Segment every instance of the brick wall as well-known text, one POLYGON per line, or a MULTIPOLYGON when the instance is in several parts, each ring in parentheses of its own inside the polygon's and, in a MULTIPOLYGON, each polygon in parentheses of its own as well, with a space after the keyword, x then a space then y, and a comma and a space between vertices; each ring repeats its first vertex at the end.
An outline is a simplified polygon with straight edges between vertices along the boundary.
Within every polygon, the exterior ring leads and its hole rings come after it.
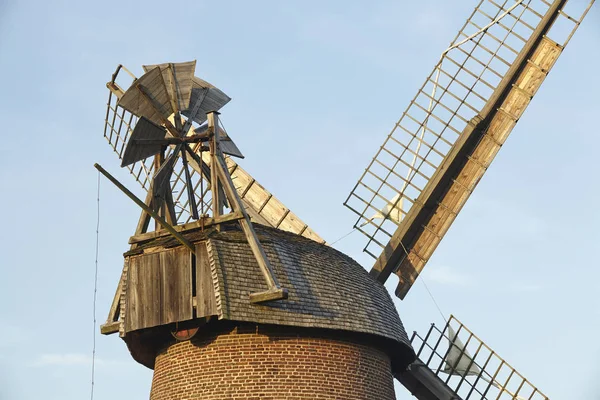
POLYGON ((236 328, 204 335, 198 334, 190 341, 172 343, 159 353, 156 359, 150 400, 217 399, 333 399, 356 400, 360 399, 387 400, 395 399, 389 357, 377 348, 329 335, 306 334, 304 329, 302 336, 280 327, 249 326, 236 328))

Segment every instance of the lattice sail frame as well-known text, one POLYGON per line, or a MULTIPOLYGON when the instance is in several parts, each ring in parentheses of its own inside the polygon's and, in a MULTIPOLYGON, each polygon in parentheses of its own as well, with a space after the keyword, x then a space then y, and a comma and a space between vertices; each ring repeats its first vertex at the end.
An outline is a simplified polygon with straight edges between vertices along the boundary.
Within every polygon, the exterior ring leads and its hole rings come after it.
MULTIPOLYGON (((243 169, 231 157, 226 157, 226 162, 237 191, 253 221, 269 226, 298 234, 321 243, 326 242, 295 214, 243 169)), ((123 92, 123 88, 130 87, 136 76, 120 64, 108 84, 109 92, 105 121, 104 136, 115 153, 121 160, 128 141, 138 120, 136 116, 117 104, 118 98, 110 86, 114 84, 117 90, 123 92)), ((185 188, 185 177, 181 158, 179 158, 174 168, 174 172, 171 178, 171 184, 176 211, 176 224, 185 224, 192 221, 185 188)), ((209 184, 196 169, 191 169, 191 175, 199 213, 209 215, 212 204, 212 198, 209 184)), ((126 167, 145 192, 149 190, 155 167, 152 157, 130 165, 126 167)), ((199 144, 194 149, 207 163, 210 157, 207 152, 200 153, 199 144)), ((194 76, 194 81, 208 87, 215 88, 211 84, 194 76)), ((196 126, 207 118, 198 116, 194 120, 196 126)), ((173 151, 169 146, 165 158, 173 151)))
POLYGON ((411 342, 417 353, 417 358, 446 383, 447 386, 464 400, 512 400, 516 399, 537 400, 549 400, 546 396, 514 368, 502 358, 455 317, 451 315, 448 321, 441 329, 433 323, 425 336, 421 336, 415 331, 411 338, 411 342), (461 343, 464 348, 454 347, 455 351, 459 351, 460 359, 468 363, 466 370, 472 370, 472 374, 464 376, 457 372, 452 364, 448 362, 451 347, 451 343, 461 343))
MULTIPOLYGON (((387 250, 386 246, 405 222, 404 218, 415 208, 424 206, 419 201, 423 193, 430 189, 428 185, 468 126, 480 122, 482 114, 501 83, 550 9, 560 2, 559 15, 543 38, 552 55, 538 54, 541 65, 527 61, 541 71, 538 81, 529 88, 515 87, 525 97, 514 114, 498 109, 507 115, 506 134, 501 138, 493 138, 497 151, 535 93, 552 66, 595 1, 586 4, 565 1, 549 2, 544 0, 506 1, 481 0, 479 4, 428 77, 366 169, 344 204, 359 216, 354 226, 368 238, 364 251, 380 262, 387 250), (398 218, 373 219, 374 214, 386 208, 402 215, 398 218), (390 203, 399 194, 396 202, 390 203)), ((473 186, 464 189, 468 193, 447 211, 453 215, 432 241, 436 242, 422 253, 413 255, 423 266, 477 183, 478 178, 473 186)), ((480 166, 485 171, 489 164, 480 166)))

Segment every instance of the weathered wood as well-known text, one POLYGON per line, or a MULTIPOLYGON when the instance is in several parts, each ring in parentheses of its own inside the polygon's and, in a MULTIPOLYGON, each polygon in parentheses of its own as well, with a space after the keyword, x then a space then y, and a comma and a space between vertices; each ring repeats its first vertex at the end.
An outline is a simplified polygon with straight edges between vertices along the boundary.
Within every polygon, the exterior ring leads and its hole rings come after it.
POLYGON ((171 226, 175 226, 177 222, 177 217, 176 215, 174 202, 171 189, 166 192, 165 204, 166 212, 166 220, 171 226))
POLYGON ((236 189, 245 206, 252 219, 259 223, 269 226, 274 227, 303 236, 320 243, 326 243, 323 239, 305 224, 302 220, 266 189, 231 158, 227 157, 226 162, 236 189), (266 204, 267 198, 269 204, 266 204))
POLYGON ((161 151, 163 144, 160 142, 165 140, 166 131, 163 127, 156 124, 142 116, 138 121, 126 145, 121 162, 121 167, 124 167, 151 156, 153 156, 161 151))
POLYGON ((418 359, 404 371, 400 371, 393 376, 400 382, 419 400, 461 400, 461 397, 456 394, 447 384, 421 361, 418 359))
POLYGON ((145 72, 147 72, 157 67, 161 70, 163 78, 167 85, 169 96, 172 101, 172 106, 174 110, 186 110, 189 106, 196 63, 195 59, 194 61, 178 63, 167 63, 152 65, 144 65, 143 68, 145 72))
POLYGON ((130 262, 126 295, 126 311, 124 323, 126 332, 153 326, 160 325, 160 285, 158 277, 160 257, 159 253, 154 253, 145 255, 131 257, 130 262))
POLYGON ((123 289, 124 280, 125 278, 124 274, 122 274, 120 279, 111 304, 106 322, 109 323, 118 322, 119 316, 120 300, 120 296, 123 289))
POLYGON ((470 155, 448 190, 441 200, 440 205, 434 212, 430 220, 424 226, 421 236, 416 242, 409 253, 409 257, 402 263, 399 269, 402 284, 398 288, 397 294, 403 299, 411 286, 406 283, 412 283, 416 278, 448 229, 458 213, 464 205, 470 194, 481 178, 531 100, 532 96, 527 96, 520 90, 514 90, 515 85, 533 95, 539 88, 545 76, 536 65, 548 70, 554 63, 561 52, 556 45, 548 40, 543 39, 530 59, 534 63, 528 63, 525 68, 519 75, 499 109, 507 111, 495 113, 491 119, 486 132, 470 155))
MULTIPOLYGON (((135 234, 142 234, 147 232, 151 217, 145 210, 142 210, 135 232, 135 234)), ((147 191, 146 198, 144 204, 148 205, 148 207, 152 208, 152 203, 153 193, 152 186, 148 192, 147 191)))
POLYGON ((250 302, 256 304, 261 303, 278 300, 287 299, 288 297, 288 293, 287 289, 279 288, 277 289, 271 289, 263 292, 251 293, 249 296, 250 302))
MULTIPOLYGON (((206 228, 215 225, 237 220, 245 217, 242 214, 234 211, 233 213, 222 216, 218 218, 204 217, 199 220, 180 225, 172 226, 178 232, 184 232, 199 229, 202 227, 206 228)), ((142 233, 131 236, 128 242, 130 244, 135 244, 170 235, 168 231, 163 229, 155 231, 142 233)))
POLYGON ((195 76, 192 79, 192 92, 190 102, 190 104, 194 104, 197 99, 201 98, 200 106, 196 113, 192 116, 191 110, 186 110, 182 111, 182 114, 201 125, 207 120, 207 113, 211 111, 218 111, 232 99, 217 88, 209 83, 195 76))
POLYGON ((120 321, 114 321, 116 322, 105 323, 100 326, 100 330, 101 334, 106 335, 114 334, 119 332, 120 321))
MULTIPOLYGON (((240 158, 244 158, 244 156, 239 149, 235 143, 228 135, 226 131, 220 127, 218 127, 219 136, 221 151, 225 154, 236 157, 240 158)), ((210 132, 214 132, 214 130, 209 130, 209 125, 204 125, 194 130, 197 135, 203 136, 210 132)))
POLYGON ((120 296, 119 319, 120 323, 119 328, 119 336, 124 338, 125 334, 125 319, 127 311, 127 291, 129 275, 129 264, 130 266, 129 258, 125 258, 124 267, 121 275, 122 285, 120 296))
POLYGON ((178 137, 180 132, 177 129, 169 119, 169 116, 171 116, 173 110, 169 109, 165 109, 164 104, 159 103, 155 98, 154 93, 150 92, 147 88, 139 84, 134 84, 137 89, 141 94, 141 96, 154 112, 150 114, 154 118, 160 121, 165 127, 173 136, 178 137))
POLYGON ((105 323, 101 327, 101 334, 106 334, 106 335, 119 332, 122 327, 122 315, 124 306, 123 298, 123 294, 128 274, 128 261, 126 258, 124 265, 114 297, 105 323))
POLYGON ((218 314, 216 302, 215 285, 207 251, 206 242, 196 243, 195 263, 196 285, 195 303, 196 305, 196 317, 199 318, 212 316, 218 314))
POLYGON ((126 294, 125 332, 193 319, 192 292, 192 255, 190 251, 183 247, 172 249, 163 249, 157 252, 129 257, 129 264, 128 282, 126 294))
POLYGON ((177 239, 181 243, 192 251, 194 251, 194 247, 178 232, 169 224, 153 210, 149 207, 126 188, 111 175, 98 164, 93 165, 106 177, 113 183, 131 199, 141 208, 148 214, 154 218, 157 222, 177 239))
POLYGON ((144 116, 156 124, 159 125, 163 123, 165 119, 173 113, 166 86, 161 72, 158 67, 147 72, 131 85, 119 100, 118 105, 135 115, 140 116, 144 116))
POLYGON ((468 125, 420 195, 411 209, 378 258, 371 272, 382 283, 394 271, 401 279, 396 291, 397 297, 404 298, 412 285, 460 210, 479 181, 542 82, 548 70, 552 67, 562 49, 543 35, 556 17, 561 6, 560 2, 555 2, 517 58, 478 117, 474 118, 468 125))
MULTIPOLYGON (((138 144, 145 145, 158 145, 163 146, 174 145, 182 143, 195 143, 207 141, 210 139, 208 136, 200 135, 192 135, 194 136, 178 137, 170 137, 162 139, 129 139, 138 144)), ((149 155, 156 154, 153 153, 149 155)))
POLYGON ((218 146, 218 142, 216 142, 216 153, 214 157, 216 169, 219 179, 223 183, 223 187, 234 211, 240 212, 245 216, 239 222, 245 234, 252 252, 266 281, 269 291, 270 300, 281 299, 287 298, 287 290, 281 288, 268 259, 259 241, 255 231, 238 194, 236 190, 226 165, 224 157, 218 146))
POLYGON ((178 248, 160 252, 160 283, 161 281, 160 306, 161 311, 160 322, 162 325, 174 322, 189 320, 193 318, 192 293, 192 254, 187 248, 178 248))
MULTIPOLYGON (((181 157, 185 174, 186 189, 188 196, 188 202, 190 209, 190 213, 193 219, 198 220, 199 218, 196 202, 195 192, 194 192, 192 179, 191 178, 191 174, 189 170, 186 153, 186 148, 181 153, 181 157)), ((202 199, 199 200, 202 201, 202 199)))
POLYGON ((210 187, 212 198, 212 213, 214 218, 221 216, 223 213, 223 203, 221 198, 221 194, 219 190, 219 180, 217 176, 217 157, 216 155, 218 150, 219 136, 216 132, 218 128, 218 112, 212 112, 207 115, 208 120, 209 132, 213 133, 213 139, 210 143, 210 173, 211 171, 210 187))

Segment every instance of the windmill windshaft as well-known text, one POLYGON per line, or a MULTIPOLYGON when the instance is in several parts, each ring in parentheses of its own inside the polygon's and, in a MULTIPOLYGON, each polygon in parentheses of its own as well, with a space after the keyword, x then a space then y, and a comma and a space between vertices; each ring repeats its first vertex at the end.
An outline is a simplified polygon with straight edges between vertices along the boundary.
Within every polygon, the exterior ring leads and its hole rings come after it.
POLYGON ((542 0, 507 2, 500 5, 491 0, 483 0, 439 62, 350 195, 345 204, 360 216, 355 226, 368 237, 366 252, 377 259, 370 273, 383 283, 393 272, 401 278, 395 295, 404 298, 528 105, 591 6, 579 11, 579 18, 574 18, 565 12, 566 1, 547 2, 542 0), (401 221, 389 219, 378 221, 367 218, 398 193, 408 206, 401 221))

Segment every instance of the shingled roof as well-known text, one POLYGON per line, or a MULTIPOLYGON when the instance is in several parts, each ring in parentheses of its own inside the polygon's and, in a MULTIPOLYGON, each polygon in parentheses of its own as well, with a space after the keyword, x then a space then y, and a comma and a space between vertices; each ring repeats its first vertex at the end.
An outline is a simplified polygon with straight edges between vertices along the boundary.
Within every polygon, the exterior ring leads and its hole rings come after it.
POLYGON ((227 231, 210 235, 207 241, 208 254, 210 259, 217 298, 217 307, 220 319, 282 325, 340 330, 373 335, 388 339, 397 345, 397 350, 410 357, 412 347, 390 296, 385 288, 371 277, 356 261, 331 247, 294 234, 271 228, 255 225, 261 243, 281 285, 289 291, 289 299, 257 305, 249 302, 249 293, 265 291, 265 281, 243 233, 239 231, 227 231))
MULTIPOLYGON (((356 261, 331 247, 289 232, 254 224, 257 235, 281 286, 288 290, 288 299, 256 304, 251 302, 249 294, 267 290, 266 282, 244 234, 236 222, 223 224, 221 233, 211 229, 184 232, 185 237, 196 245, 196 269, 202 277, 203 296, 211 296, 206 302, 212 304, 205 313, 198 313, 198 317, 215 316, 221 321, 232 321, 293 327, 326 329, 332 332, 340 332, 340 339, 350 333, 374 341, 385 348, 387 352, 398 365, 405 365, 414 360, 415 355, 393 302, 385 287, 371 277, 356 261), (204 280, 212 276, 212 284, 204 280)), ((182 247, 173 236, 164 236, 147 241, 126 253, 125 257, 132 257, 130 268, 146 268, 145 273, 137 277, 150 279, 148 287, 159 288, 144 262, 135 261, 140 256, 182 247)), ((129 293, 130 301, 163 301, 151 296, 129 293)), ((151 313, 152 324, 146 321, 136 329, 155 326, 167 323, 151 313)), ((126 286, 135 292, 137 286, 130 283, 126 286)), ((145 365, 150 365, 154 359, 150 355, 145 365)), ((177 261, 178 268, 188 268, 177 261)), ((177 310, 177 304, 168 304, 177 310)), ((145 307, 132 305, 133 309, 145 307)))

